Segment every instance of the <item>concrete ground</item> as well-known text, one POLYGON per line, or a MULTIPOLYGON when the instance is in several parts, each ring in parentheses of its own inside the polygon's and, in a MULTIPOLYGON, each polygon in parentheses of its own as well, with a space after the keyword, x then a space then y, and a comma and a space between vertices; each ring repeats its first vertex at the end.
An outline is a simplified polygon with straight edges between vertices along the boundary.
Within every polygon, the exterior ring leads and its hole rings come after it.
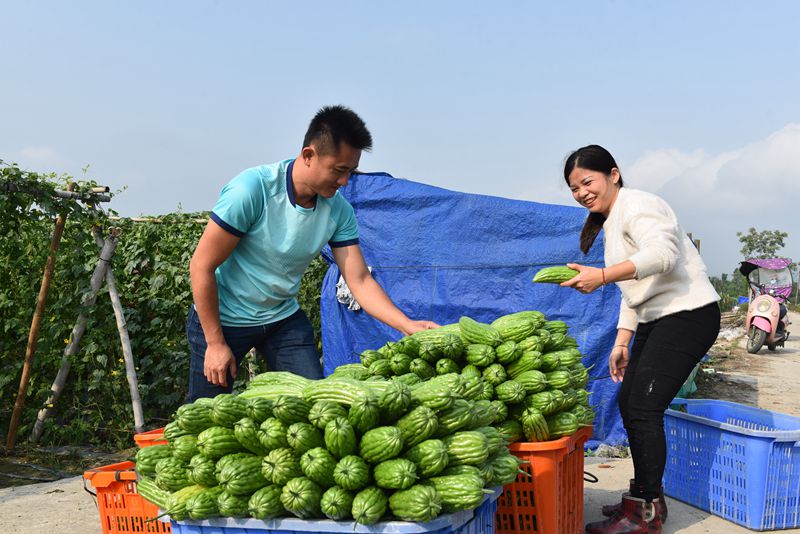
MULTIPOLYGON (((585 483, 584 496, 584 523, 605 519, 600 512, 602 505, 619 502, 621 493, 627 491, 630 479, 633 475, 633 465, 631 459, 586 458, 584 470, 595 475, 599 480, 597 484, 585 483)), ((673 499, 667 497, 669 516, 662 532, 666 534, 678 533, 687 534, 698 534, 702 533, 725 534, 753 533, 753 531, 673 499)), ((800 529, 787 529, 778 532, 785 533, 800 533, 800 529)))
POLYGON ((100 515, 91 495, 84 491, 82 477, 70 477, 53 482, 34 484, 0 489, 0 534, 65 534, 69 533, 92 534, 102 534, 100 515))

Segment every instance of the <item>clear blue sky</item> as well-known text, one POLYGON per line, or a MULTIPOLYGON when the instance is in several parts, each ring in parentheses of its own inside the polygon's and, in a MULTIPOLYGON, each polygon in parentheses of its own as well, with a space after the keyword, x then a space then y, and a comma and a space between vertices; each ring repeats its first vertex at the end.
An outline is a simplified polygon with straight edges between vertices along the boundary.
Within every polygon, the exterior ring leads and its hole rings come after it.
POLYGON ((400 177, 461 191, 564 204, 573 202, 561 178, 563 160, 570 150, 589 143, 601 143, 613 152, 629 185, 661 194, 674 206, 685 228, 702 239, 701 251, 712 273, 731 272, 739 258, 736 230, 778 228, 791 233, 786 253, 800 260, 800 96, 800 2, 643 1, 589 2, 298 2, 234 1, 108 2, 0 1, 3 27, 0 50, 0 158, 33 170, 78 173, 90 163, 89 176, 116 189, 128 186, 112 203, 123 216, 211 209, 221 186, 243 168, 297 155, 310 116, 322 105, 340 103, 350 106, 366 120, 375 140, 374 151, 362 158, 362 170, 383 170, 400 177))

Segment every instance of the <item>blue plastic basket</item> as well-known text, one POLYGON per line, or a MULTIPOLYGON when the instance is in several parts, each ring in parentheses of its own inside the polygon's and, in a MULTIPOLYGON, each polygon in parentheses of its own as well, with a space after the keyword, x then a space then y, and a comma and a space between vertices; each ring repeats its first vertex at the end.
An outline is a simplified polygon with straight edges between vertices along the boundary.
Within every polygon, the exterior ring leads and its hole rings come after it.
POLYGON ((672 407, 665 413, 665 428, 667 444, 667 464, 664 476, 664 490, 667 495, 754 530, 773 530, 800 527, 800 418, 725 401, 690 399, 674 399, 672 407))
POLYGON ((498 497, 502 492, 502 488, 498 487, 493 495, 489 495, 477 509, 442 515, 429 522, 423 523, 396 521, 386 521, 367 526, 356 524, 352 522, 325 520, 306 520, 291 518, 267 520, 223 518, 199 521, 171 521, 172 534, 296 534, 313 532, 321 534, 336 533, 350 534, 354 533, 405 534, 425 533, 430 534, 494 534, 494 523, 498 497))

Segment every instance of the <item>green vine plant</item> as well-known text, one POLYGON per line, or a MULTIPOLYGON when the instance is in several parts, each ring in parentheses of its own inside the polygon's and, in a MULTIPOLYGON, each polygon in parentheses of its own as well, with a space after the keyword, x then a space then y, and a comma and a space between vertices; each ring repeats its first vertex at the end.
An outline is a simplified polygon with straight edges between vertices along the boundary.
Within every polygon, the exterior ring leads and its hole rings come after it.
MULTIPOLYGON (((70 175, 36 174, 0 160, 0 279, 5 280, 0 286, 0 431, 6 434, 20 379, 28 335, 57 214, 66 213, 67 219, 41 327, 22 419, 18 432, 21 441, 29 435, 37 413, 46 401, 70 333, 81 310, 80 303, 100 253, 91 233, 92 226, 119 229, 120 235, 112 263, 130 337, 147 429, 161 427, 185 400, 190 356, 185 334, 185 317, 192 300, 188 264, 203 229, 209 213, 168 213, 143 221, 116 217, 116 212, 73 198, 60 198, 54 195, 73 183, 78 194, 88 194, 97 183, 91 180, 76 181, 70 175)), ((44 445, 88 445, 108 449, 132 447, 133 415, 119 335, 107 290, 103 286, 92 309, 86 310, 88 325, 72 365, 66 389, 50 413, 40 442, 44 445)), ((318 257, 305 273, 298 299, 314 325, 318 346, 320 338, 319 295, 327 264, 318 257)))

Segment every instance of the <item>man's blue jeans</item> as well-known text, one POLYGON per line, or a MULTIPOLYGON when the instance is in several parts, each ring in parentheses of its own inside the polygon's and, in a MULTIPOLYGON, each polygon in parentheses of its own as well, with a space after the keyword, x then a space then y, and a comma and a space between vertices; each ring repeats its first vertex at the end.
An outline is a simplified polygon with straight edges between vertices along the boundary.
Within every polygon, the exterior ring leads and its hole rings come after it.
MULTIPOLYGON (((288 371, 312 379, 322 379, 322 371, 319 355, 316 349, 312 327, 304 312, 300 309, 289 317, 274 323, 251 327, 231 327, 223 326, 223 335, 237 362, 237 374, 241 371, 239 367, 244 356, 254 347, 266 359, 270 371, 288 371)), ((229 387, 215 385, 208 381, 204 374, 204 360, 207 344, 196 310, 192 304, 187 317, 186 330, 191 352, 188 403, 203 397, 213 397, 221 393, 231 393, 233 385, 233 379, 229 371, 227 381, 229 387)))

